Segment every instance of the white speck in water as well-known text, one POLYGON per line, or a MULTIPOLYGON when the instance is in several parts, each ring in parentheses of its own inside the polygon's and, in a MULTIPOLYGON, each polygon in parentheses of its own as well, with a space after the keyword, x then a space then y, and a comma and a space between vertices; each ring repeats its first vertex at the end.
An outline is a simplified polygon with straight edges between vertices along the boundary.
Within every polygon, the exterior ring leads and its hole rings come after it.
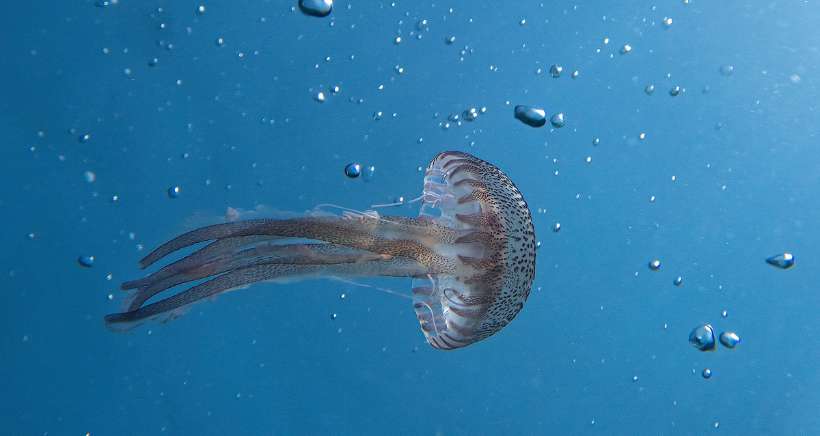
POLYGON ((726 76, 731 76, 734 72, 734 66, 730 64, 725 64, 727 65, 723 65, 720 67, 720 71, 721 75, 726 76))

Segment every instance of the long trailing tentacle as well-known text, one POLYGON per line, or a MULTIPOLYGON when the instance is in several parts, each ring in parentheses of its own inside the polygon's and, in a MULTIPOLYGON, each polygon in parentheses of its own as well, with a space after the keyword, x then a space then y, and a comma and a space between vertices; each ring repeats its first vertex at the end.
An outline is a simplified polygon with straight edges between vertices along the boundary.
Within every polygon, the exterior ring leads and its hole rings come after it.
POLYGON ((213 240, 217 240, 241 236, 248 236, 258 234, 252 231, 267 220, 263 219, 257 219, 255 220, 250 220, 213 225, 199 228, 183 234, 161 245, 140 261, 141 268, 146 268, 167 255, 186 247, 202 242, 213 240))
POLYGON ((322 241, 370 251, 375 253, 409 257, 423 262, 427 264, 448 262, 443 257, 439 256, 428 247, 418 242, 425 236, 432 236, 439 240, 455 239, 456 235, 430 223, 424 223, 408 218, 370 218, 363 216, 357 218, 335 217, 309 217, 279 220, 269 219, 249 220, 208 226, 185 233, 163 244, 140 261, 141 268, 145 268, 171 253, 186 247, 205 241, 260 235, 283 238, 298 238, 322 241))
POLYGON ((255 282, 320 277, 391 276, 408 277, 426 273, 427 269, 411 259, 395 257, 389 259, 347 263, 325 264, 300 264, 264 263, 234 269, 165 299, 126 312, 107 315, 105 319, 106 325, 115 330, 127 330, 147 320, 157 318, 173 319, 190 305, 209 297, 249 285, 255 282))
MULTIPOLYGON (((382 259, 383 256, 361 250, 330 244, 300 244, 278 245, 264 244, 247 247, 239 245, 238 237, 218 241, 142 279, 122 284, 123 289, 139 289, 128 303, 127 310, 132 311, 137 309, 156 294, 180 284, 259 264, 290 264, 313 265, 362 262, 382 259), (219 256, 210 256, 201 253, 224 241, 232 243, 223 245, 231 246, 209 251, 216 251, 219 256)), ((242 237, 251 243, 259 240, 254 237, 242 237)))
POLYGON ((233 255, 244 246, 255 243, 275 239, 267 236, 246 236, 244 237, 236 237, 217 240, 196 251, 185 257, 165 266, 160 270, 150 275, 137 280, 127 281, 121 284, 121 289, 125 290, 139 288, 147 286, 151 282, 156 282, 160 280, 177 274, 181 271, 191 269, 227 256, 233 255))

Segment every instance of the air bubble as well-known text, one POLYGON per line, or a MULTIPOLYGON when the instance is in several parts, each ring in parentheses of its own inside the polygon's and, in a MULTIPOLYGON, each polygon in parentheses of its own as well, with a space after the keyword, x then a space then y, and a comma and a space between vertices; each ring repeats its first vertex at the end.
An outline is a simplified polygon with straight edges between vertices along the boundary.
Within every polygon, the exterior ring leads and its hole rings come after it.
POLYGON ((795 263, 795 259, 793 255, 788 252, 783 252, 785 253, 775 255, 770 257, 766 259, 766 262, 771 265, 783 269, 789 269, 793 267, 795 263))
POLYGON ((333 0, 299 0, 299 7, 302 13, 308 16, 319 17, 326 17, 332 12, 333 0))
POLYGON ((704 324, 694 328, 690 333, 689 338, 690 344, 701 351, 714 351, 716 344, 714 330, 710 324, 704 324))
POLYGON ((734 332, 728 331, 720 333, 720 341, 723 346, 727 348, 732 349, 736 347, 741 341, 741 338, 734 332))
POLYGON ((79 256, 77 260, 78 262, 82 267, 89 268, 93 266, 95 261, 95 256, 91 255, 87 255, 83 256, 79 256))
POLYGON ((521 105, 519 105, 514 107, 514 115, 516 119, 532 127, 543 127, 546 123, 546 114, 544 109, 521 105))
POLYGON ((361 172, 361 165, 358 163, 350 163, 345 166, 344 171, 345 175, 349 178, 356 178, 360 176, 361 172))
POLYGON ((564 127, 566 122, 565 116, 563 112, 560 112, 553 114, 550 119, 550 122, 553 127, 558 128, 564 127))

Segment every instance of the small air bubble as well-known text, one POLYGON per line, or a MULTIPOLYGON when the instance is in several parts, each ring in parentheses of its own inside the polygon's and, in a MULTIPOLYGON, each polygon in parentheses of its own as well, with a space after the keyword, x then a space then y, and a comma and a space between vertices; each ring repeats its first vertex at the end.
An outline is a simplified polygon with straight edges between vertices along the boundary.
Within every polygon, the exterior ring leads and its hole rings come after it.
POLYGON ((350 163, 345 166, 344 172, 345 174, 348 178, 356 178, 360 176, 361 172, 361 165, 358 163, 350 163))
POLYGON ((78 262, 82 267, 89 268, 93 266, 95 261, 95 256, 91 255, 87 255, 83 256, 79 256, 77 260, 78 262))
POLYGON ((173 186, 168 188, 167 193, 168 197, 173 199, 174 198, 178 198, 181 193, 181 188, 178 186, 173 186))

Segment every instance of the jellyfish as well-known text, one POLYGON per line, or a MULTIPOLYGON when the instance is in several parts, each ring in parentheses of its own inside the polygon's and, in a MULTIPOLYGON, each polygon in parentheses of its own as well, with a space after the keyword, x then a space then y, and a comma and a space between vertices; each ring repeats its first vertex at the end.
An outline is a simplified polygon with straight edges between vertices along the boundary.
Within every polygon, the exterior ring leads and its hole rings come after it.
POLYGON ((530 210, 522 195, 508 176, 494 165, 464 152, 447 151, 437 154, 426 169, 418 217, 382 216, 374 212, 350 212, 334 215, 309 215, 285 219, 249 219, 202 227, 183 234, 161 245, 139 262, 143 270, 176 251, 198 244, 207 243, 195 251, 140 279, 124 282, 120 287, 131 292, 124 311, 107 315, 104 322, 113 330, 127 330, 148 320, 166 321, 175 318, 196 302, 259 282, 281 282, 320 278, 402 277, 411 279, 411 293, 403 295, 412 301, 416 317, 427 342, 435 349, 448 350, 462 348, 493 335, 509 324, 521 310, 529 295, 534 277, 536 245, 530 210), (158 301, 150 302, 157 295, 183 284, 202 280, 198 284, 158 301))

